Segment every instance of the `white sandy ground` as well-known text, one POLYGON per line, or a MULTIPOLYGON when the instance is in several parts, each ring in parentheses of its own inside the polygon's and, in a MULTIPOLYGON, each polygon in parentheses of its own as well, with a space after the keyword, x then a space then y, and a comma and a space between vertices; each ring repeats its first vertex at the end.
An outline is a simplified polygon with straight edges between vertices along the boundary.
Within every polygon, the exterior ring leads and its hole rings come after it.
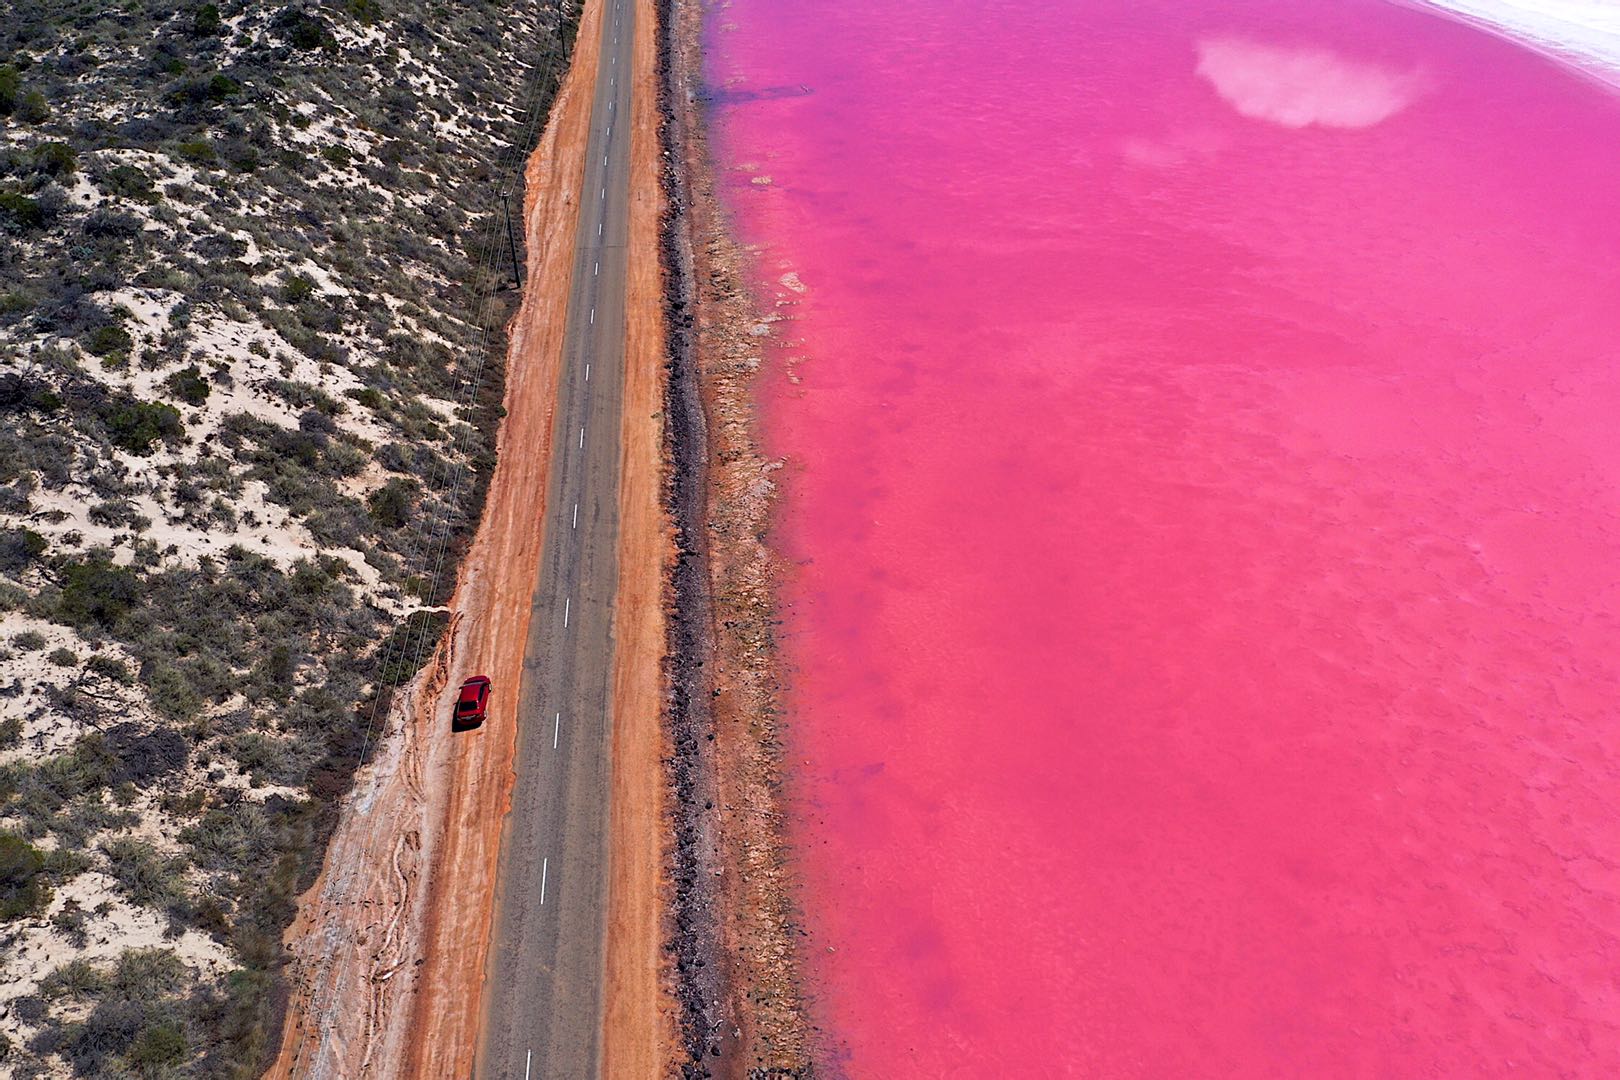
POLYGON ((173 938, 167 936, 168 920, 161 913, 131 906, 118 898, 116 884, 102 873, 86 871, 60 886, 43 916, 10 926, 15 935, 4 952, 6 977, 0 984, 0 1013, 9 1014, 11 1003, 17 998, 34 992, 40 980, 70 959, 84 959, 96 963, 111 963, 126 949, 156 947, 171 948, 183 962, 212 981, 232 968, 225 946, 193 929, 173 938), (87 943, 80 948, 52 926, 48 919, 61 911, 70 899, 87 914, 87 943), (111 905, 104 915, 93 914, 103 903, 111 905))
MULTIPOLYGON (((0 697, 0 721, 16 717, 22 721, 22 735, 18 744, 0 752, 0 763, 45 757, 63 751, 87 729, 49 707, 46 692, 47 684, 63 685, 72 677, 68 670, 51 664, 45 657, 60 647, 74 652, 83 660, 94 654, 130 662, 118 646, 107 645, 94 653, 71 628, 36 621, 19 612, 0 613, 0 647, 12 655, 0 659, 0 688, 16 688, 16 696, 0 697), (45 638, 44 646, 33 652, 23 652, 15 643, 16 636, 30 629, 45 638)), ((134 716, 142 707, 134 690, 121 687, 98 688, 97 692, 122 704, 134 716)))

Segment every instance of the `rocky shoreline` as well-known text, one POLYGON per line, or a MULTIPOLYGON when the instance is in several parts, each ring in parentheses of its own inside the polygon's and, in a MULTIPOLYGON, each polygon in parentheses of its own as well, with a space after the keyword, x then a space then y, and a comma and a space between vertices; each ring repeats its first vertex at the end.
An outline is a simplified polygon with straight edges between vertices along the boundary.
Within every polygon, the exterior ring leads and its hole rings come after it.
POLYGON ((666 496, 675 526, 679 555, 669 583, 669 635, 666 658, 667 712, 672 753, 667 769, 674 842, 667 913, 673 992, 679 1003, 682 1077, 809 1077, 814 1075, 798 958, 799 925, 783 832, 781 722, 775 646, 777 560, 765 543, 777 468, 757 448, 750 385, 760 365, 762 319, 745 287, 743 253, 729 235, 716 200, 701 114, 700 7, 689 0, 668 0, 659 11, 660 94, 666 209, 661 235, 669 350, 666 496))

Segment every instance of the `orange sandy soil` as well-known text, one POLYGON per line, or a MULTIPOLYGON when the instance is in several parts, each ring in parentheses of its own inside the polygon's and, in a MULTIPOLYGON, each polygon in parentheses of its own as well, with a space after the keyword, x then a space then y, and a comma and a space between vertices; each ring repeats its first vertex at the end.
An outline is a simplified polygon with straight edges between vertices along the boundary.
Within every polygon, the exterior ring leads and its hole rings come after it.
MULTIPOLYGON (((600 31, 601 3, 588 0, 579 29, 573 64, 554 102, 549 124, 527 166, 525 200, 528 283, 511 332, 498 459, 479 529, 461 568, 444 643, 406 692, 397 695, 377 759, 357 777, 317 879, 287 935, 292 993, 280 1048, 269 1077, 460 1077, 470 1074, 475 1049, 502 823, 510 805, 517 726, 515 710, 540 555, 552 425, 600 31), (443 692, 474 672, 489 674, 498 688, 482 730, 448 739, 443 692)), ((659 501, 659 408, 662 398, 662 319, 656 236, 658 208, 654 45, 650 2, 640 0, 636 83, 627 376, 625 384, 621 558, 617 627, 612 833, 605 1055, 609 1075, 654 1077, 673 1053, 672 1012, 660 982, 661 799, 660 660, 663 644, 662 577, 670 546, 659 501)))
POLYGON ((668 887, 663 763, 668 754, 662 723, 665 579, 675 553, 669 523, 662 503, 665 331, 658 233, 662 204, 659 174, 656 13, 655 0, 636 0, 628 257, 626 367, 623 393, 618 603, 615 616, 611 853, 604 1009, 603 1076, 645 1079, 669 1073, 675 1061, 675 1005, 665 988, 663 902, 668 887))

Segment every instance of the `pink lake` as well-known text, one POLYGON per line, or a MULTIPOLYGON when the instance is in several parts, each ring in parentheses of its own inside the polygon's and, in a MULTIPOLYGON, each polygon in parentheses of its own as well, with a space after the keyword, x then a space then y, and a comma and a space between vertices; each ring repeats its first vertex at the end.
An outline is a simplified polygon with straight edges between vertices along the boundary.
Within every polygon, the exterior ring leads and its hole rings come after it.
POLYGON ((1620 99, 1509 43, 1428 14, 1363 0, 992 2, 734 0, 708 14, 710 112, 726 202, 742 240, 757 245, 761 304, 786 314, 760 397, 767 442, 787 463, 775 541, 799 568, 784 589, 797 848, 825 1073, 855 1077, 1343 1077, 1620 1076, 1620 99))

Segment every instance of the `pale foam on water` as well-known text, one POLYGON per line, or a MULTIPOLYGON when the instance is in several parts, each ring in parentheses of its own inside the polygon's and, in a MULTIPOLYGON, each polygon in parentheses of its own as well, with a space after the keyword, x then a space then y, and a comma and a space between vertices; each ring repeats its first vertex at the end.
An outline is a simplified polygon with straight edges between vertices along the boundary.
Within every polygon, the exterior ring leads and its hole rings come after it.
POLYGON ((1509 36, 1620 89, 1620 0, 1418 0, 1419 6, 1441 10, 1509 36))

